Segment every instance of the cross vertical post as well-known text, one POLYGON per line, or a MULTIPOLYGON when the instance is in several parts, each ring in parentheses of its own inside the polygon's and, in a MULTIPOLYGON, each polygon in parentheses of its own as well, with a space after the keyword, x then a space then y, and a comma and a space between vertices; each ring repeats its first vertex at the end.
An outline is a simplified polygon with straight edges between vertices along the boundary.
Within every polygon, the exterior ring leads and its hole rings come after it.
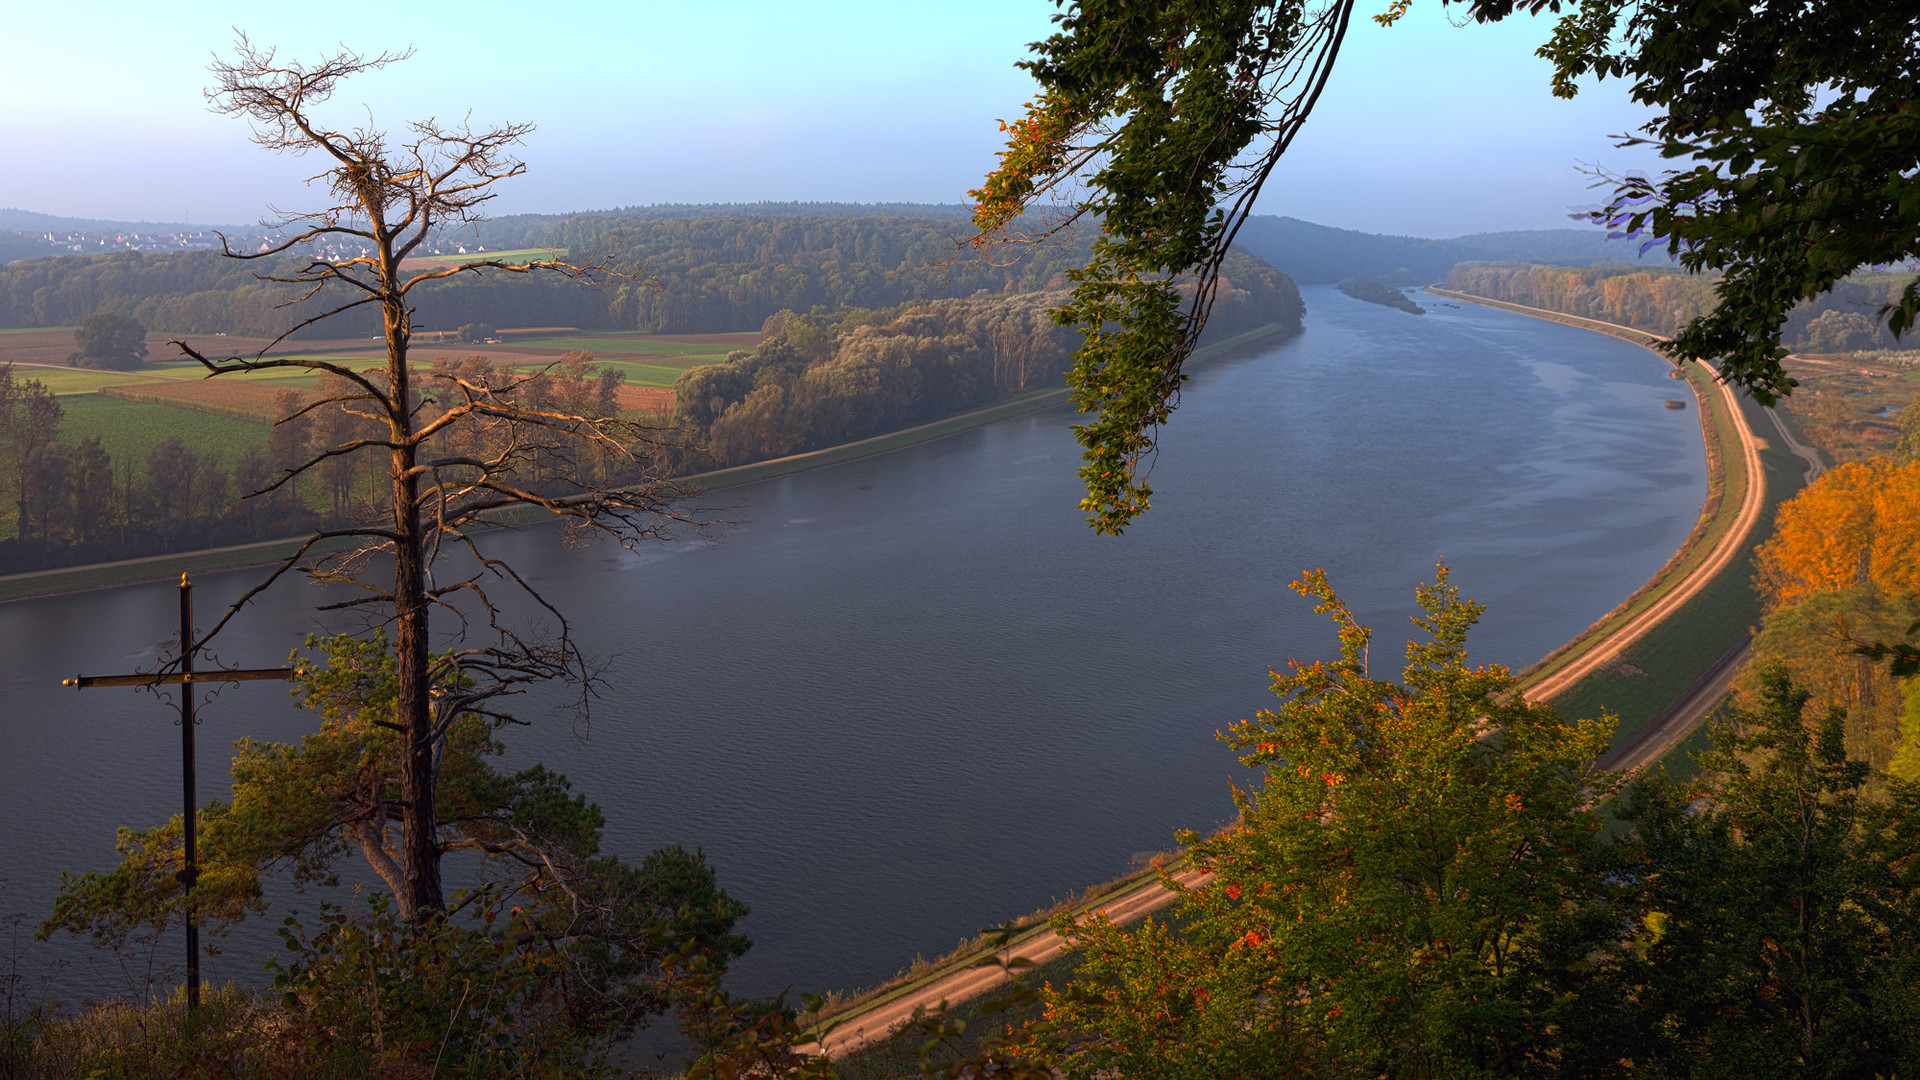
POLYGON ((181 652, 176 671, 103 676, 76 676, 62 683, 80 689, 103 686, 133 686, 150 688, 166 684, 180 684, 179 710, 182 733, 183 837, 183 867, 175 876, 184 888, 183 910, 187 952, 186 985, 188 1011, 197 1010, 200 994, 199 940, 197 916, 191 893, 197 881, 197 787, 194 731, 196 682, 220 684, 262 680, 293 680, 297 671, 291 667, 266 669, 237 669, 221 668, 196 674, 195 657, 200 648, 193 633, 190 578, 183 572, 179 586, 181 652))
POLYGON ((200 986, 198 926, 192 891, 197 879, 197 852, 196 819, 197 793, 194 728, 194 706, 197 693, 191 679, 194 669, 194 646, 190 579, 183 572, 179 587, 181 658, 182 682, 180 700, 184 821, 183 867, 178 876, 185 889, 184 914, 187 956, 186 983, 188 1011, 196 1010, 199 1004, 200 986))

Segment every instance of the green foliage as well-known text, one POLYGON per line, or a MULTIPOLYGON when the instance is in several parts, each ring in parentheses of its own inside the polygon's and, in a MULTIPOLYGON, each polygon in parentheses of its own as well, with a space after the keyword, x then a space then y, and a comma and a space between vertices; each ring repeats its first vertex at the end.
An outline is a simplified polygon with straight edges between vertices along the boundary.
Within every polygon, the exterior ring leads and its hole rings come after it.
POLYGON ((1732 1077, 1846 1077, 1911 1074, 1920 1067, 1920 1009, 1912 989, 1920 983, 1920 881, 1912 861, 1920 842, 1920 789, 1896 782, 1882 802, 1864 797, 1870 769, 1845 753, 1841 709, 1806 718, 1809 695, 1778 664, 1768 669, 1758 711, 1735 713, 1714 725, 1715 749, 1701 759, 1706 782, 1688 789, 1653 777, 1630 791, 1618 813, 1633 829, 1622 845, 1622 877, 1630 881, 1639 934, 1611 974, 1624 989, 1617 1012, 1597 1031, 1653 1075, 1732 1077))
MULTIPOLYGON (((1656 110, 1639 141, 1691 165, 1656 178, 1626 177, 1596 219, 1663 242, 1686 269, 1720 271, 1718 308, 1688 325, 1672 342, 1673 356, 1719 362, 1724 375, 1768 405, 1795 385, 1782 368, 1781 328, 1795 305, 1818 296, 1861 267, 1895 265, 1920 254, 1920 178, 1914 170, 1920 126, 1911 91, 1920 77, 1920 6, 1912 0, 1827 0, 1790 7, 1759 5, 1702 10, 1693 0, 1582 0, 1558 21, 1553 38, 1539 53, 1555 64, 1554 93, 1571 97, 1583 76, 1630 79, 1635 100, 1656 110)), ((1920 278, 1912 278, 1879 315, 1897 337, 1920 315, 1920 278)), ((1472 0, 1469 10, 1482 21, 1561 7, 1557 0, 1472 0)))
POLYGON ((1041 240, 1081 217, 1099 220, 1087 263, 1067 274, 1075 289, 1055 317, 1083 334, 1068 379, 1074 402, 1090 419, 1074 429, 1084 451, 1082 508, 1097 533, 1116 534, 1149 505, 1156 429, 1171 416, 1183 378, 1181 368, 1206 323, 1229 248, 1263 182, 1316 98, 1352 7, 1344 2, 1310 14, 1302 3, 1255 0, 1185 0, 1147 5, 1102 0, 1072 4, 1053 17, 1059 31, 1033 46, 1034 58, 1020 63, 1042 88, 1024 118, 1003 126, 1010 134, 999 165, 973 193, 980 246, 1031 241, 1028 213, 1049 193, 1073 190, 1062 221, 1042 226, 1041 240))
POLYGON ((139 367, 148 355, 145 343, 146 327, 136 319, 111 312, 98 312, 85 318, 75 332, 76 351, 69 356, 68 363, 76 367, 129 370, 139 367))
MULTIPOLYGON (((334 882, 340 857, 357 853, 390 888, 402 884, 396 847, 401 740, 392 721, 397 699, 397 665, 387 639, 342 636, 308 641, 327 660, 323 666, 300 657, 296 696, 321 718, 319 730, 294 745, 243 739, 235 744, 232 803, 211 802, 199 812, 199 878, 190 898, 176 875, 182 865, 180 817, 147 831, 120 830, 120 864, 111 871, 62 876, 62 890, 40 936, 66 931, 110 947, 144 932, 178 926, 190 899, 202 925, 215 934, 262 910, 262 876, 284 871, 297 886, 334 882)), ((484 858, 488 886, 474 902, 492 908, 514 899, 520 934, 535 934, 565 974, 564 1008, 571 1028, 599 1036, 624 1035, 670 1005, 662 964, 664 952, 685 944, 721 967, 749 948, 732 926, 748 909, 721 890, 702 855, 671 847, 652 852, 636 867, 599 853, 601 809, 570 792, 566 778, 539 766, 504 774, 490 763, 503 750, 495 734, 508 717, 468 714, 449 727, 441 750, 436 799, 442 851, 472 851, 484 858)), ((336 911, 330 936, 370 933, 397 947, 412 947, 413 938, 395 939, 392 928, 369 930, 336 911)), ((481 947, 449 928, 419 939, 432 949, 481 947)), ((448 673, 442 691, 457 694, 464 682, 448 673)))
POLYGON ((494 326, 486 323, 467 323, 461 325, 455 332, 456 338, 462 342, 472 344, 479 344, 497 336, 497 332, 494 326))
POLYGON ((1061 927, 1087 954, 1079 983, 1055 996, 1053 1012, 1070 1033, 1073 1075, 1264 1076, 1334 1075, 1467 1077, 1511 1073, 1555 1048, 1554 1028, 1570 1001, 1559 986, 1584 954, 1607 893, 1594 801, 1612 790, 1613 778, 1586 771, 1608 743, 1610 721, 1562 722, 1550 708, 1519 699, 1505 668, 1467 666, 1465 636, 1482 609, 1458 596, 1442 567, 1436 583, 1419 591, 1426 642, 1410 642, 1401 684, 1369 676, 1370 631, 1358 625, 1317 571, 1294 584, 1339 626, 1340 659, 1293 666, 1273 683, 1283 705, 1235 725, 1221 737, 1264 774, 1259 787, 1234 791, 1241 822, 1213 838, 1182 837, 1215 879, 1183 896, 1177 922, 1124 931, 1101 920, 1061 927))
POLYGON ((378 1075, 410 1066, 434 1074, 528 1077, 584 1077, 617 1075, 606 1063, 606 1045, 570 1022, 565 992, 566 967, 561 953, 545 948, 545 937, 516 916, 497 932, 498 904, 484 905, 475 926, 435 915, 423 920, 399 921, 387 897, 374 896, 363 916, 325 905, 313 933, 290 915, 280 931, 290 955, 269 964, 287 1028, 283 1061, 298 1073, 344 1077, 378 1075))

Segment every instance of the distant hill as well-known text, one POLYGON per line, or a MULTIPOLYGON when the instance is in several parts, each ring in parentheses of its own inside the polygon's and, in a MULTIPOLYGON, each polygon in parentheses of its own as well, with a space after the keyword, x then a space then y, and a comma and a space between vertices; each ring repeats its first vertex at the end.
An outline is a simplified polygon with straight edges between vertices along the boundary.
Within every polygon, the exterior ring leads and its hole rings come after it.
POLYGON ((206 223, 192 224, 177 222, 138 222, 64 217, 11 208, 0 208, 0 229, 22 232, 88 233, 103 232, 168 233, 219 229, 227 231, 258 231, 258 226, 211 225, 206 223))
MULTIPOLYGON (((1475 261, 1521 261, 1561 267, 1638 262, 1631 242, 1608 242, 1600 230, 1579 228, 1482 233, 1443 240, 1383 235, 1325 226, 1281 216, 1255 215, 1244 224, 1236 242, 1301 283, 1331 283, 1350 278, 1370 278, 1394 284, 1415 284, 1441 280, 1456 263, 1475 261)), ((564 245, 564 238, 600 232, 615 223, 628 228, 644 223, 727 218, 836 220, 890 218, 942 224, 947 233, 965 233, 972 208, 961 204, 801 202, 756 202, 752 203, 662 204, 569 213, 503 215, 445 234, 452 242, 474 242, 494 250, 564 245)), ((0 266, 13 259, 67 253, 44 244, 44 233, 175 232, 216 228, 239 235, 258 231, 258 226, 215 226, 70 218, 0 207, 0 266)), ((1664 252, 1654 252, 1645 262, 1664 264, 1664 252)))
MULTIPOLYGON (((1289 217, 1258 215, 1248 218, 1235 241, 1302 284, 1332 283, 1351 278, 1369 278, 1396 284, 1418 284, 1441 280, 1455 264, 1472 261, 1523 261, 1560 266, 1585 266, 1603 263, 1631 263, 1639 261, 1635 242, 1607 240, 1598 228, 1517 231, 1476 234, 1451 239, 1433 239, 1373 234, 1319 225, 1289 217)), ((1656 250, 1645 261, 1665 265, 1665 252, 1656 250)))
POLYGON ((516 214, 486 219, 447 235, 459 237, 470 236, 492 250, 559 245, 561 228, 571 222, 592 229, 595 222, 618 221, 629 224, 648 221, 672 221, 702 218, 757 218, 844 219, 883 217, 950 222, 960 228, 971 218, 971 207, 957 204, 796 202, 756 202, 752 203, 660 204, 558 214, 516 214))

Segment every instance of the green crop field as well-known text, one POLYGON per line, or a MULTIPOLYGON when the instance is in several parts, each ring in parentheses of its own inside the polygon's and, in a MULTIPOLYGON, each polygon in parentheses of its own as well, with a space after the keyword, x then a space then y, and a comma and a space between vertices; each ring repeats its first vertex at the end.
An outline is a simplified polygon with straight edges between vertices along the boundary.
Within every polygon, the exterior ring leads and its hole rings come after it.
MULTIPOLYGON (((671 387, 687 368, 696 365, 690 364, 683 367, 662 366, 631 361, 601 360, 602 367, 624 371, 626 385, 671 387)), ((724 361, 724 354, 707 359, 701 359, 698 363, 718 363, 724 361)))
POLYGON ((95 393, 100 387, 148 381, 141 371, 104 371, 85 369, 69 369, 18 367, 14 373, 16 380, 38 381, 57 396, 62 396, 95 393))
POLYGON ((746 348, 750 346, 726 346, 717 342, 691 342, 662 340, 648 335, 604 333, 545 337, 510 338, 506 343, 518 348, 549 348, 561 351, 588 351, 597 354, 619 354, 666 358, 672 357, 667 363, 706 363, 719 361, 695 358, 716 356, 722 359, 733 348, 746 348))
POLYGON ((480 260, 495 260, 512 263, 563 258, 567 253, 567 249, 530 248, 496 251, 479 251, 463 254, 417 256, 408 258, 405 262, 405 267, 410 269, 428 266, 453 266, 480 260))
POLYGON ((92 393, 63 398, 62 440, 71 443, 97 435, 119 469, 130 463, 142 467, 151 448, 170 435, 179 435, 195 452, 216 454, 230 467, 247 449, 264 447, 268 424, 206 413, 169 405, 113 399, 92 393))

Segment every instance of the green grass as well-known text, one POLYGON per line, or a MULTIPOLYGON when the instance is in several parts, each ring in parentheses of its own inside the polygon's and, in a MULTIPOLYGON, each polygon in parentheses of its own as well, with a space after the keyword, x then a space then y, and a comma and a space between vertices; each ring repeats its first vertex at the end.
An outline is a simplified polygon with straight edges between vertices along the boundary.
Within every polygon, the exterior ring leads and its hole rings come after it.
POLYGON ((165 404, 128 401, 91 394, 80 394, 63 399, 62 439, 70 444, 90 436, 98 436, 119 469, 130 463, 142 466, 152 448, 168 436, 179 435, 195 452, 217 454, 229 467, 248 449, 264 447, 268 424, 212 414, 165 404))
MULTIPOLYGON (((601 354, 622 354, 662 358, 673 357, 676 364, 684 357, 716 356, 723 360, 729 349, 717 350, 713 343, 700 343, 665 341, 638 334, 581 334, 549 337, 509 337, 502 344, 527 348, 549 348, 562 351, 581 350, 601 354)), ((697 363, 711 363, 719 360, 693 360, 697 363)))
POLYGON ((552 259, 566 256, 568 249, 536 248, 523 248, 498 251, 479 251, 463 254, 417 256, 406 259, 407 266, 419 264, 458 265, 479 260, 495 260, 509 262, 552 259))
POLYGON ((95 393, 100 387, 148 381, 144 371, 106 371, 82 369, 16 368, 15 378, 38 381, 57 396, 63 396, 95 393))
POLYGON ((1711 749, 1712 743, 1706 724, 1697 727, 1655 762, 1655 766, 1663 770, 1675 780, 1685 780, 1696 776, 1700 771, 1694 760, 1695 756, 1711 749))

